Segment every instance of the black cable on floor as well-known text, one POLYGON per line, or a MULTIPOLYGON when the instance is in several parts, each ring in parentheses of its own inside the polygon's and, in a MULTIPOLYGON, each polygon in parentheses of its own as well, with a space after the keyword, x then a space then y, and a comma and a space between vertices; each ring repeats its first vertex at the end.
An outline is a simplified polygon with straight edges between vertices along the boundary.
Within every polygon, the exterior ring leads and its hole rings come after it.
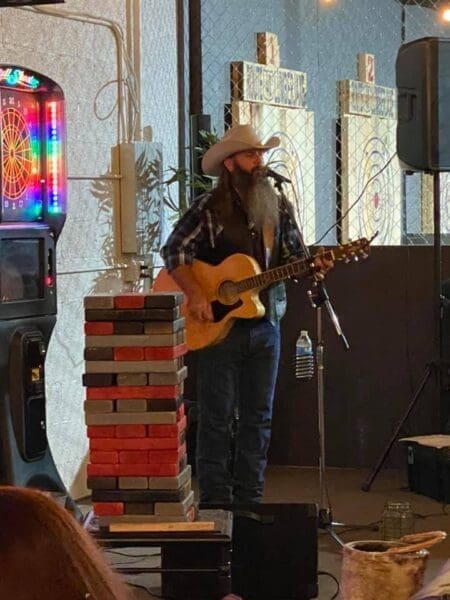
POLYGON ((123 556, 130 558, 144 558, 161 556, 161 552, 150 553, 142 554, 130 554, 123 552, 118 551, 116 550, 108 549, 103 551, 105 552, 105 553, 118 555, 123 556))
POLYGON ((340 589, 339 581, 337 579, 332 573, 325 571, 318 571, 318 576, 324 575, 330 577, 336 584, 336 589, 335 593, 331 596, 330 600, 334 600, 338 596, 340 589))
MULTIPOLYGON (((382 522, 379 520, 367 524, 349 525, 341 529, 337 527, 332 529, 336 529, 339 534, 340 535, 355 531, 363 530, 374 531, 379 531, 379 526, 382 522)), ((327 531, 319 531, 320 534, 325 533, 330 533, 327 531)))
POLYGON ((149 587, 142 584, 139 584, 128 581, 125 582, 128 586, 137 588, 145 590, 148 594, 154 598, 162 599, 164 600, 163 596, 152 591, 149 587))

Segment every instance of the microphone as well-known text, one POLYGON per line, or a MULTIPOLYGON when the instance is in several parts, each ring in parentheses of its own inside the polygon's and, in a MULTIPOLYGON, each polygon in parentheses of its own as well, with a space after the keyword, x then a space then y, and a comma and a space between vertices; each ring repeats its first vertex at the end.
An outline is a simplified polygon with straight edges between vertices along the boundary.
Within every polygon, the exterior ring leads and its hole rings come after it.
POLYGON ((292 181, 288 178, 281 174, 280 174, 273 170, 267 167, 265 167, 265 173, 267 177, 270 177, 276 180, 278 184, 285 183, 292 183, 292 181))

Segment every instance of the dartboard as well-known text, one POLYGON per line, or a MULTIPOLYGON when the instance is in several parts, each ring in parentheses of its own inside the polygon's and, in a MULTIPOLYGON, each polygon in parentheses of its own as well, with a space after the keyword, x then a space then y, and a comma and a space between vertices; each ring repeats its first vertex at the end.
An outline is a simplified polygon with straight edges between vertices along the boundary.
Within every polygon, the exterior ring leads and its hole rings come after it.
POLYGON ((400 244, 402 227, 401 204, 401 173, 398 161, 395 157, 389 162, 396 152, 396 120, 354 115, 342 117, 342 205, 343 219, 342 224, 343 238, 370 237, 378 232, 375 243, 383 245, 400 244))
POLYGON ((2 153, 2 177, 3 195, 10 200, 16 200, 22 196, 26 189, 29 183, 32 169, 32 159, 30 131, 23 115, 15 107, 9 106, 2 110, 1 115, 2 153))
POLYGON ((386 168, 383 172, 382 170, 390 158, 385 140, 372 136, 367 142, 360 156, 359 166, 357 179, 361 190, 366 186, 366 190, 357 207, 358 221, 358 229, 364 235, 369 237, 378 231, 379 237, 378 244, 389 244, 395 236, 394 229, 400 224, 393 222, 391 202, 393 193, 392 169, 386 168))

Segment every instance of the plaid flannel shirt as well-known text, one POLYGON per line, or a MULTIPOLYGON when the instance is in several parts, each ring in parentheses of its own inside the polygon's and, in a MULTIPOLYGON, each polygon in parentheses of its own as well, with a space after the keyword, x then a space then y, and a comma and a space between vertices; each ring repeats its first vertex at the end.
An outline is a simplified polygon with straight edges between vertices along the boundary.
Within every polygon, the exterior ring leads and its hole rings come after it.
MULTIPOLYGON (((181 265, 190 265, 196 257, 198 245, 208 243, 214 249, 216 239, 223 229, 222 225, 215 214, 206 206, 212 194, 206 193, 198 197, 178 222, 161 250, 161 256, 169 272, 181 265)), ((280 204, 280 220, 279 224, 281 245, 280 250, 280 264, 284 264, 296 258, 301 258, 304 254, 300 240, 297 226, 293 221, 283 200, 280 204)))

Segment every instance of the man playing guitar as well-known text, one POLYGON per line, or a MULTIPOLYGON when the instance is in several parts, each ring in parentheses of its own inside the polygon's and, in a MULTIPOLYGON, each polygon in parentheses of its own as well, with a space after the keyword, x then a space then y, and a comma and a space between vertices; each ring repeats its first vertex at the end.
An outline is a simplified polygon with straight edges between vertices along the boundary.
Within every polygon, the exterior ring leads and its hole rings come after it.
MULTIPOLYGON (((219 336, 209 345, 198 350, 197 398, 199 406, 197 456, 200 502, 218 504, 261 502, 270 436, 273 403, 280 349, 280 321, 286 309, 285 285, 280 281, 262 289, 259 295, 258 307, 254 314, 236 314, 238 318, 229 321, 224 336, 219 336), (239 415, 232 472, 230 472, 230 448, 232 424, 237 409, 239 415)), ((205 283, 194 269, 197 260, 209 265, 218 265, 237 254, 244 255, 264 272, 304 256, 297 226, 293 222, 285 203, 275 191, 267 178, 263 165, 263 156, 266 151, 279 145, 279 138, 271 137, 264 145, 250 125, 236 125, 205 153, 202 162, 203 173, 219 178, 213 191, 197 198, 176 225, 161 252, 166 267, 172 279, 185 293, 189 314, 200 327, 220 320, 205 288, 205 283)), ((324 274, 334 263, 324 257, 316 257, 313 263, 324 274)))

